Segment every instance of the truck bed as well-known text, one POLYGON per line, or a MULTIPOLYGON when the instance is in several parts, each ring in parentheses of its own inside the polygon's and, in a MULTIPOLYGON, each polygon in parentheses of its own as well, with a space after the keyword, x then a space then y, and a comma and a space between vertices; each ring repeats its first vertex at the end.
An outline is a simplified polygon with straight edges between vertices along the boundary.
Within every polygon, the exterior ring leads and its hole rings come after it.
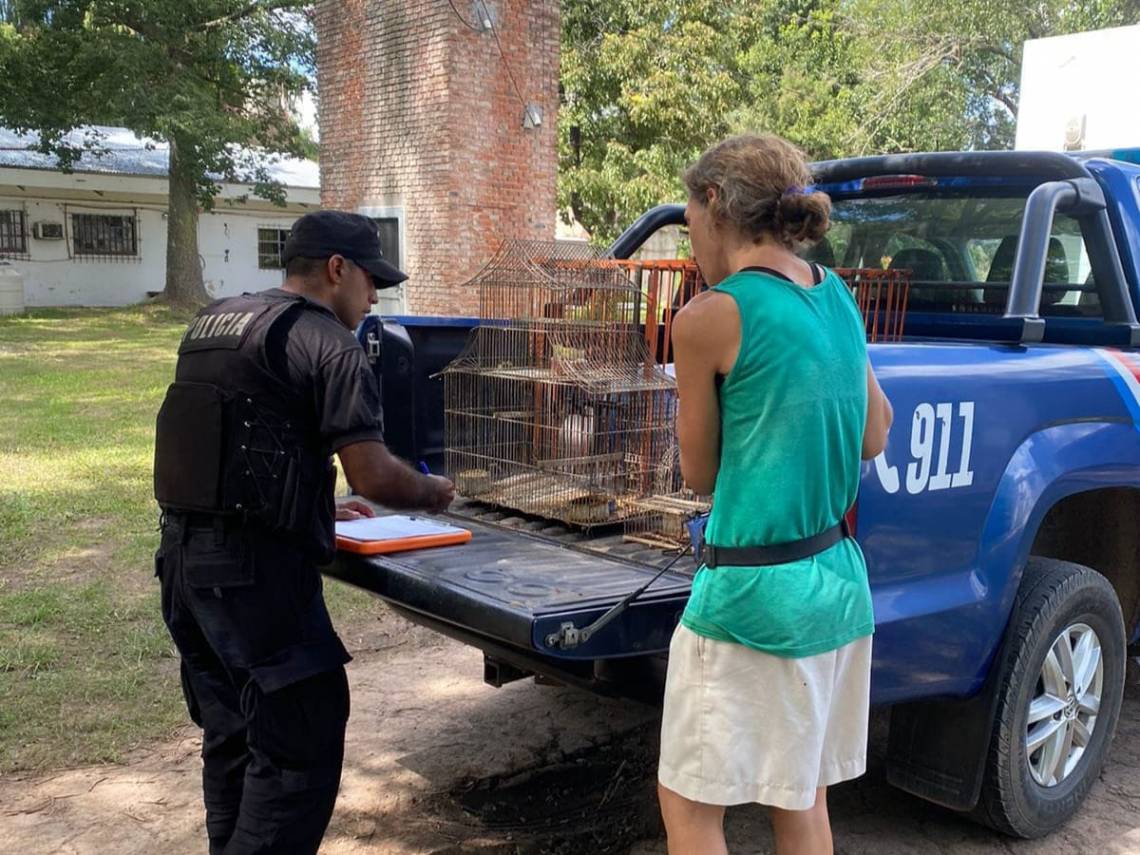
POLYGON ((341 552, 327 574, 370 591, 404 610, 466 630, 475 627, 489 640, 538 655, 562 659, 587 659, 636 656, 665 651, 689 594, 694 565, 691 555, 684 556, 614 621, 590 640, 570 650, 546 643, 567 621, 580 629, 600 617, 607 609, 649 581, 675 555, 635 543, 625 543, 620 533, 602 531, 592 536, 547 521, 513 516, 485 505, 461 500, 442 519, 472 530, 473 539, 465 545, 363 557, 341 552))

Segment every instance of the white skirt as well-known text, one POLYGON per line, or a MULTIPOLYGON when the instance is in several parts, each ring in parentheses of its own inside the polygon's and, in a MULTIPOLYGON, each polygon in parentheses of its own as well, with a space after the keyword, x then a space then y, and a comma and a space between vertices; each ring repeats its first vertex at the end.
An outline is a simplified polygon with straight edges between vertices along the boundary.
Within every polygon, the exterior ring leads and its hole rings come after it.
POLYGON ((663 786, 693 801, 723 806, 755 802, 790 810, 806 810, 815 803, 817 789, 862 775, 866 767, 871 651, 870 634, 836 650, 805 658, 780 658, 739 644, 715 641, 678 625, 670 646, 663 715, 659 780, 663 786))

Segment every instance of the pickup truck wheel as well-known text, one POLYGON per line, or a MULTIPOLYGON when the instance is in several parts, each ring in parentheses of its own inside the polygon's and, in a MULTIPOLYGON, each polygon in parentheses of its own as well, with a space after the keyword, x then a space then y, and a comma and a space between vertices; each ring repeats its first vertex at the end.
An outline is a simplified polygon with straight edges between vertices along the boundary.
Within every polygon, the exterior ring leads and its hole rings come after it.
POLYGON ((1118 599, 1110 582, 1090 568, 1067 562, 1036 557, 1029 560, 1018 594, 1000 663, 996 717, 976 818, 1009 835, 1028 838, 1040 837, 1063 825, 1076 811, 1099 775, 1115 730, 1122 700, 1126 657, 1125 629, 1118 599))

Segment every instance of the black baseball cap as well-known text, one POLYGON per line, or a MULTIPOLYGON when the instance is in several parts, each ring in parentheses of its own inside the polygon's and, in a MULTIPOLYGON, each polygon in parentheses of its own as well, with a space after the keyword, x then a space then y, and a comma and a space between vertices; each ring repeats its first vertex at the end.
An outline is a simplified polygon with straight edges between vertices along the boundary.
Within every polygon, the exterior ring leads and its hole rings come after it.
POLYGON ((370 273, 378 289, 392 287, 406 280, 408 276, 383 258, 378 229, 373 221, 362 215, 336 210, 323 210, 305 214, 294 223, 283 250, 283 261, 286 265, 294 258, 324 259, 336 255, 345 257, 370 273))

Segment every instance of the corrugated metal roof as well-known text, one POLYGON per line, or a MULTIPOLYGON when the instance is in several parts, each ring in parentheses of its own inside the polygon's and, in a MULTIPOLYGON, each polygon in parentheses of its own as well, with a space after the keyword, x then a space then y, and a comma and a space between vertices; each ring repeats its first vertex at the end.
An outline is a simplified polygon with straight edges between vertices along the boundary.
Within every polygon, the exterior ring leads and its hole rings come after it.
MULTIPOLYGON (((102 126, 86 126, 72 131, 65 138, 68 145, 82 148, 88 139, 94 139, 98 148, 108 150, 101 156, 86 151, 74 165, 74 171, 109 174, 150 176, 166 176, 168 167, 169 145, 163 141, 141 137, 125 128, 102 126)), ((53 170, 58 169, 58 158, 28 149, 38 142, 38 134, 20 134, 6 128, 0 128, 0 167, 53 170)), ((289 187, 320 189, 319 168, 317 162, 278 155, 267 155, 267 169, 272 178, 289 187)))

